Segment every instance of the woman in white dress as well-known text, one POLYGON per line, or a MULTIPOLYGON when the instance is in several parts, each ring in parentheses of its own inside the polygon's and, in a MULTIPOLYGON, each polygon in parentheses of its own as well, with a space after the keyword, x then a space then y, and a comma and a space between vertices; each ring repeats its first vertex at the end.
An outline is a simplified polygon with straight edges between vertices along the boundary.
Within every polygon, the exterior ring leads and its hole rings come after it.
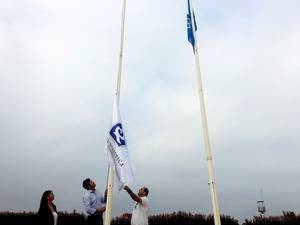
POLYGON ((40 206, 38 213, 38 215, 39 223, 42 225, 57 225, 57 221, 58 215, 56 207, 53 203, 53 201, 55 198, 55 196, 51 190, 48 190, 44 192, 41 199, 40 206))

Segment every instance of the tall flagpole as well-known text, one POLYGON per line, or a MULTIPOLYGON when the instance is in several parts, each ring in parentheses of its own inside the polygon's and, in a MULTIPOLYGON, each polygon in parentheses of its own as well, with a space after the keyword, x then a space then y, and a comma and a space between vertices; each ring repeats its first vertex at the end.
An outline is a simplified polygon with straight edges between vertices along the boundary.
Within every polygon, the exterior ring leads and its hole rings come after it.
MULTIPOLYGON (((122 14, 121 29, 120 48, 119 58, 118 69, 118 74, 116 92, 115 94, 116 96, 117 105, 119 106, 120 97, 121 81, 122 68, 123 50, 124 36, 125 16, 126 4, 126 0, 123 0, 123 7, 122 14)), ((108 178, 107 185, 107 195, 106 210, 105 214, 104 225, 110 225, 111 219, 112 203, 113 193, 114 173, 114 172, 111 166, 109 166, 108 178)))
POLYGON ((210 144, 209 140, 208 127, 205 107, 203 90, 202 86, 202 82, 200 69, 199 52, 197 43, 197 39, 195 35, 195 28, 194 13, 191 1, 193 0, 188 0, 190 5, 191 11, 191 21, 194 39, 195 41, 194 46, 196 69, 197 80, 198 86, 198 93, 200 105, 202 123, 203 133, 204 145, 206 156, 206 158, 208 165, 209 187, 210 189, 214 218, 214 224, 217 225, 221 225, 220 214, 217 195, 215 178, 214 173, 212 157, 210 144))

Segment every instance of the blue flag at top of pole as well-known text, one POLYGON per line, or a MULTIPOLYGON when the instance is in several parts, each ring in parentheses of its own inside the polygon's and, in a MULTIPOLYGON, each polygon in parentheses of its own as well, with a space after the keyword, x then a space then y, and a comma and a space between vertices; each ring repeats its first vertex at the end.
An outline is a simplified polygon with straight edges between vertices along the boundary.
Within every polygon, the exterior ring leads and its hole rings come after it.
POLYGON ((187 0, 188 4, 188 8, 187 21, 187 29, 188 41, 192 44, 194 52, 195 50, 195 38, 193 29, 192 18, 191 16, 193 13, 194 28, 195 31, 197 31, 197 27, 194 13, 193 9, 191 9, 190 2, 191 1, 187 0))

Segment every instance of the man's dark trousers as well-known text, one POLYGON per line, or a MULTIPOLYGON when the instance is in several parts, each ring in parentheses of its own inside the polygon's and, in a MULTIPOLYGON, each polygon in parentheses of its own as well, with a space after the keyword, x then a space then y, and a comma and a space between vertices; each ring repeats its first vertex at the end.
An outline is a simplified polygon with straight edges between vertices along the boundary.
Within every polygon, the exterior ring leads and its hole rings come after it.
POLYGON ((87 218, 87 225, 103 225, 103 223, 102 214, 96 214, 94 215, 89 215, 87 218))

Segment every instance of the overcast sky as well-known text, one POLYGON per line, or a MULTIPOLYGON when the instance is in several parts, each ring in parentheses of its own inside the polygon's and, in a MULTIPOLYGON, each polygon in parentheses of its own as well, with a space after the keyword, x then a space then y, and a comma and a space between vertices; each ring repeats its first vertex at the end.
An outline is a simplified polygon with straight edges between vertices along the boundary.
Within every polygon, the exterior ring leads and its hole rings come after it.
MULTIPOLYGON (((104 149, 105 137, 110 126, 117 72, 122 4, 122 0, 9 0, 0 3, 0 210, 23 211, 37 211, 42 192, 50 188, 56 195, 55 203, 60 211, 83 211, 82 196, 84 192, 81 185, 84 178, 90 177, 96 181, 98 189, 102 191, 105 187, 107 171, 107 161, 104 149)), ((230 215, 241 220, 257 215, 256 203, 262 189, 268 215, 278 215, 284 210, 300 211, 300 121, 300 66, 299 61, 300 43, 300 2, 296 0, 252 0, 248 1, 228 0, 193 0, 198 28, 197 36, 200 47, 200 58, 210 137, 221 213, 230 215)), ((130 154, 137 174, 131 186, 135 191, 142 185, 148 186, 152 214, 164 213, 181 210, 207 214, 212 212, 208 183, 207 165, 203 145, 199 103, 197 94, 194 55, 186 36, 186 16, 187 6, 185 0, 128 0, 127 5, 120 109, 130 154)), ((132 202, 124 192, 115 192, 113 206, 113 217, 132 210, 132 202)))

